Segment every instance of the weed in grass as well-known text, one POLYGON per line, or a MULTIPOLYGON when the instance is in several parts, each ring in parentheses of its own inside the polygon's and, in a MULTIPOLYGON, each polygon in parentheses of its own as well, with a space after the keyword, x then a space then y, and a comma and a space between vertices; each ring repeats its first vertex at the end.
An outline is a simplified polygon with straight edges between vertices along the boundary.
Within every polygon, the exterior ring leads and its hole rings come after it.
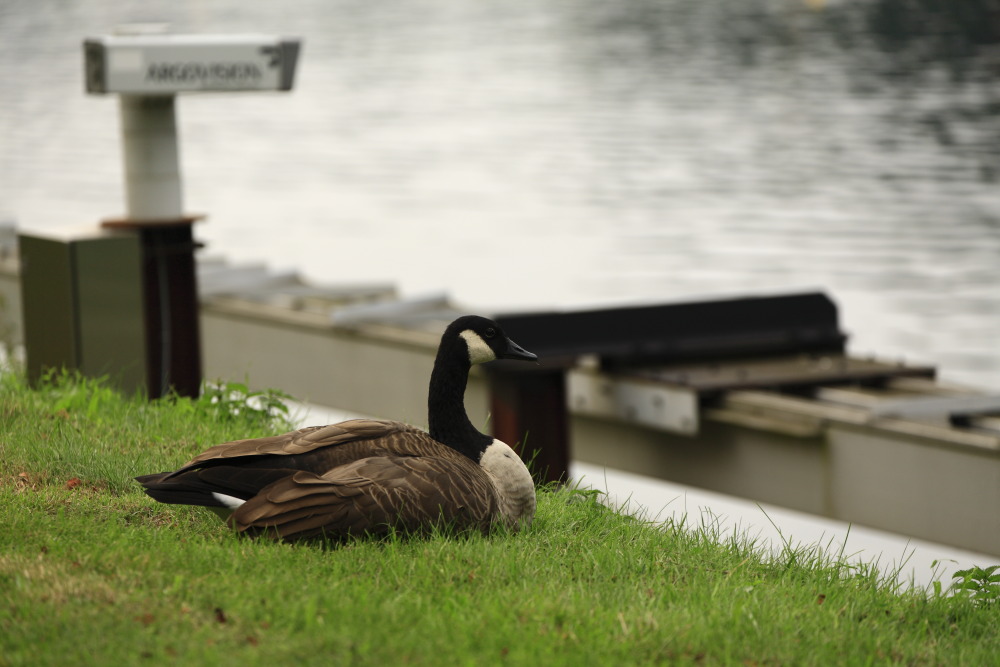
POLYGON ((248 383, 226 382, 220 380, 212 383, 205 383, 199 398, 192 403, 195 411, 207 417, 232 421, 254 422, 263 425, 273 424, 278 421, 283 425, 289 425, 290 416, 289 409, 284 401, 292 399, 287 393, 272 389, 253 391, 248 388, 248 383))
POLYGON ((997 603, 1000 598, 1000 574, 996 574, 1000 564, 984 568, 976 566, 970 568, 957 571, 953 574, 954 582, 951 589, 957 593, 963 593, 967 595, 977 604, 990 605, 997 603))

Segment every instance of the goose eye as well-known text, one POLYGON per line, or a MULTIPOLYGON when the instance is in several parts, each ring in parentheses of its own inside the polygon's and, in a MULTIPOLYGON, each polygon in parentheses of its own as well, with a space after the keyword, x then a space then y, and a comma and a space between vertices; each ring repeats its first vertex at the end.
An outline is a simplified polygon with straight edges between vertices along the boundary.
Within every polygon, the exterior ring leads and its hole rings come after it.
POLYGON ((495 337, 496 333, 495 329, 491 327, 490 327, 485 330, 484 334, 486 338, 491 339, 495 337))

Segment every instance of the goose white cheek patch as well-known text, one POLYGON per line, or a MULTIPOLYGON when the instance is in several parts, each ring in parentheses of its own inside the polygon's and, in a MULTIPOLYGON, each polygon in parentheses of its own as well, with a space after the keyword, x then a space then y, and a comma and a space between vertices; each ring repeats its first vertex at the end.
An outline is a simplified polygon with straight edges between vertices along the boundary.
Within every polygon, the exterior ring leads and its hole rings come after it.
POLYGON ((469 352, 470 361, 473 365, 487 362, 495 360, 496 356, 494 352, 478 334, 470 329, 461 332, 460 335, 466 342, 469 352))

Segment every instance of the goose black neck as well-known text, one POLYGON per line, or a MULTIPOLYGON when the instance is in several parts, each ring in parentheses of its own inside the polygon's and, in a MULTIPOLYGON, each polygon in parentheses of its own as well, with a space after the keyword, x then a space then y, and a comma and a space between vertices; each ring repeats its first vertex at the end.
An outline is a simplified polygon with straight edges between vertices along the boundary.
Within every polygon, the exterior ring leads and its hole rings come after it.
POLYGON ((466 342, 458 336, 446 336, 441 342, 431 376, 428 397, 428 419, 430 434, 434 439, 456 450, 478 462, 485 448, 492 442, 492 438, 478 431, 469 420, 464 403, 464 395, 471 366, 466 342))

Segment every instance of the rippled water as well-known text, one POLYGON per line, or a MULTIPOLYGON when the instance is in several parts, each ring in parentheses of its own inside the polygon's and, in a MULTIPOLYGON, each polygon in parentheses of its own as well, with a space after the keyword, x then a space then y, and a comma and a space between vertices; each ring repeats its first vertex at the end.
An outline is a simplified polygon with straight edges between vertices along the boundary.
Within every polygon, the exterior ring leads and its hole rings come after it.
POLYGON ((30 229, 90 223, 123 212, 116 102, 83 94, 80 40, 131 20, 166 20, 179 32, 261 31, 303 36, 305 45, 295 91, 289 95, 187 96, 179 104, 187 210, 211 215, 198 231, 211 253, 293 269, 321 282, 392 281, 407 295, 443 289, 472 308, 572 307, 824 288, 836 298, 854 351, 939 364, 944 377, 1000 390, 1000 85, 1000 21, 985 1, 825 0, 433 0, 381 2, 314 0, 289 4, 209 0, 114 1, 5 0, 0 13, 0 214, 30 229))

